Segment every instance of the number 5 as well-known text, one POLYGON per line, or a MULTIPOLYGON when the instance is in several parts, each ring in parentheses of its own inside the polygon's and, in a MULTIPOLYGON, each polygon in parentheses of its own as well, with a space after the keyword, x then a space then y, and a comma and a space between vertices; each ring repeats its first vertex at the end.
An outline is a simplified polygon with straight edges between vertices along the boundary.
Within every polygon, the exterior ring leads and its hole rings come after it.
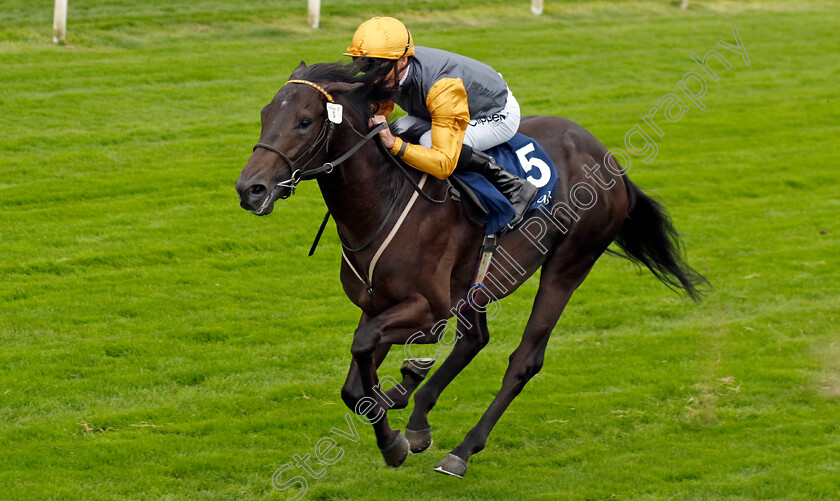
POLYGON ((536 149, 533 143, 532 142, 515 151, 520 164, 527 174, 527 180, 540 189, 549 183, 551 175, 550 167, 542 160, 536 157, 530 158, 526 157, 536 149), (538 176, 534 178, 535 170, 538 171, 538 176))

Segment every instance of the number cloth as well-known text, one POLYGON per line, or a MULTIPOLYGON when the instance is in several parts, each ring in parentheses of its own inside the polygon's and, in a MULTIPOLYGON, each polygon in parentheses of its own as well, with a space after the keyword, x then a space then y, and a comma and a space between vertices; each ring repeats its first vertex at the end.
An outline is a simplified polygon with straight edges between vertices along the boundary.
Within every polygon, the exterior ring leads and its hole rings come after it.
MULTIPOLYGON (((538 188, 538 193, 529 210, 542 206, 550 210, 552 197, 557 181, 556 169, 548 155, 536 141, 518 132, 510 141, 487 150, 497 163, 513 174, 528 180, 538 188)), ((485 229, 487 235, 496 233, 504 228, 514 215, 513 206, 484 176, 474 172, 459 172, 454 175, 471 187, 488 211, 487 223, 485 229)), ((528 222, 528 216, 523 221, 528 222)))

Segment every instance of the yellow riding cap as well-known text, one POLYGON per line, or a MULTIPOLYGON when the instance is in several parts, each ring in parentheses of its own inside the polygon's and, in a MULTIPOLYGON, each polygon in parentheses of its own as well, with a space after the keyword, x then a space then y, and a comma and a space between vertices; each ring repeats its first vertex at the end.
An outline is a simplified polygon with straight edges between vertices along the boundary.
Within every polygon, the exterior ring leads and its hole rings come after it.
POLYGON ((355 33, 351 44, 347 49, 346 56, 380 58, 396 60, 406 56, 413 56, 415 51, 411 35, 407 27, 397 19, 389 17, 375 17, 360 25, 355 33))

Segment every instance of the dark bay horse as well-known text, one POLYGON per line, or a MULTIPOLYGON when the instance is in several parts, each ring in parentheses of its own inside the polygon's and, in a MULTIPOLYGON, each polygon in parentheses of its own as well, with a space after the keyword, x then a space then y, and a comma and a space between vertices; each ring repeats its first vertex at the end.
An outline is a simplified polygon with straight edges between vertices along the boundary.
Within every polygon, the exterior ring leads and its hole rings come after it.
POLYGON ((510 357, 500 390, 475 427, 434 469, 462 478, 470 456, 483 449, 490 431, 522 388, 541 369, 548 340, 570 297, 614 240, 630 259, 649 268, 662 282, 698 298, 697 286, 706 281, 684 262, 671 220, 660 205, 631 183, 607 149, 582 127, 564 118, 541 116, 523 118, 520 131, 537 140, 550 155, 559 173, 552 209, 531 211, 517 230, 507 232, 498 239, 496 257, 485 287, 469 295, 484 236, 483 229, 468 221, 462 204, 452 199, 450 183, 411 170, 407 176, 396 168, 367 126, 376 102, 389 93, 387 88, 363 76, 353 64, 300 65, 263 111, 260 140, 236 184, 242 207, 262 216, 271 212, 277 198, 287 198, 301 179, 317 177, 322 195, 336 223, 344 247, 340 278, 347 297, 363 311, 351 344, 352 363, 341 395, 347 406, 373 425, 377 441, 388 466, 400 466, 410 452, 423 452, 431 443, 431 429, 427 416, 444 389, 490 340, 487 325, 489 306, 509 294, 541 267, 539 287, 521 342, 510 357), (388 426, 387 409, 405 407, 432 365, 426 359, 410 359, 403 366, 403 381, 378 377, 377 370, 392 346, 419 343, 443 343, 445 336, 453 350, 414 396, 414 407, 405 434, 388 426), (326 102, 344 106, 340 124, 327 119, 326 102), (456 315, 458 328, 454 331, 444 321, 456 315), (421 184, 423 196, 418 196, 417 183, 421 184))

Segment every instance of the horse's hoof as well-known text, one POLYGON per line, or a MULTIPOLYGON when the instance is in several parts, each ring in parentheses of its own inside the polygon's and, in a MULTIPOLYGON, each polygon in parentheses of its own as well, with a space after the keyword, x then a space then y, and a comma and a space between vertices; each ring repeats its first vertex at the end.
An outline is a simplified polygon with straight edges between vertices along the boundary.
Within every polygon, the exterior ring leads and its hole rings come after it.
POLYGON ((423 430, 416 430, 406 429, 405 434, 410 446, 410 450, 411 454, 418 454, 423 452, 432 445, 432 439, 431 428, 429 427, 423 430))
POLYGON ((435 471, 460 478, 463 478, 467 470, 468 465, 466 461, 455 455, 450 453, 445 456, 434 468, 435 471))
POLYGON ((405 461, 409 453, 409 443, 403 433, 398 431, 398 435, 392 443, 384 448, 380 449, 385 461, 388 466, 396 468, 402 465, 405 461))
POLYGON ((410 358, 404 360, 400 370, 404 377, 410 372, 416 375, 421 380, 425 378, 434 364, 435 360, 434 358, 410 358))

